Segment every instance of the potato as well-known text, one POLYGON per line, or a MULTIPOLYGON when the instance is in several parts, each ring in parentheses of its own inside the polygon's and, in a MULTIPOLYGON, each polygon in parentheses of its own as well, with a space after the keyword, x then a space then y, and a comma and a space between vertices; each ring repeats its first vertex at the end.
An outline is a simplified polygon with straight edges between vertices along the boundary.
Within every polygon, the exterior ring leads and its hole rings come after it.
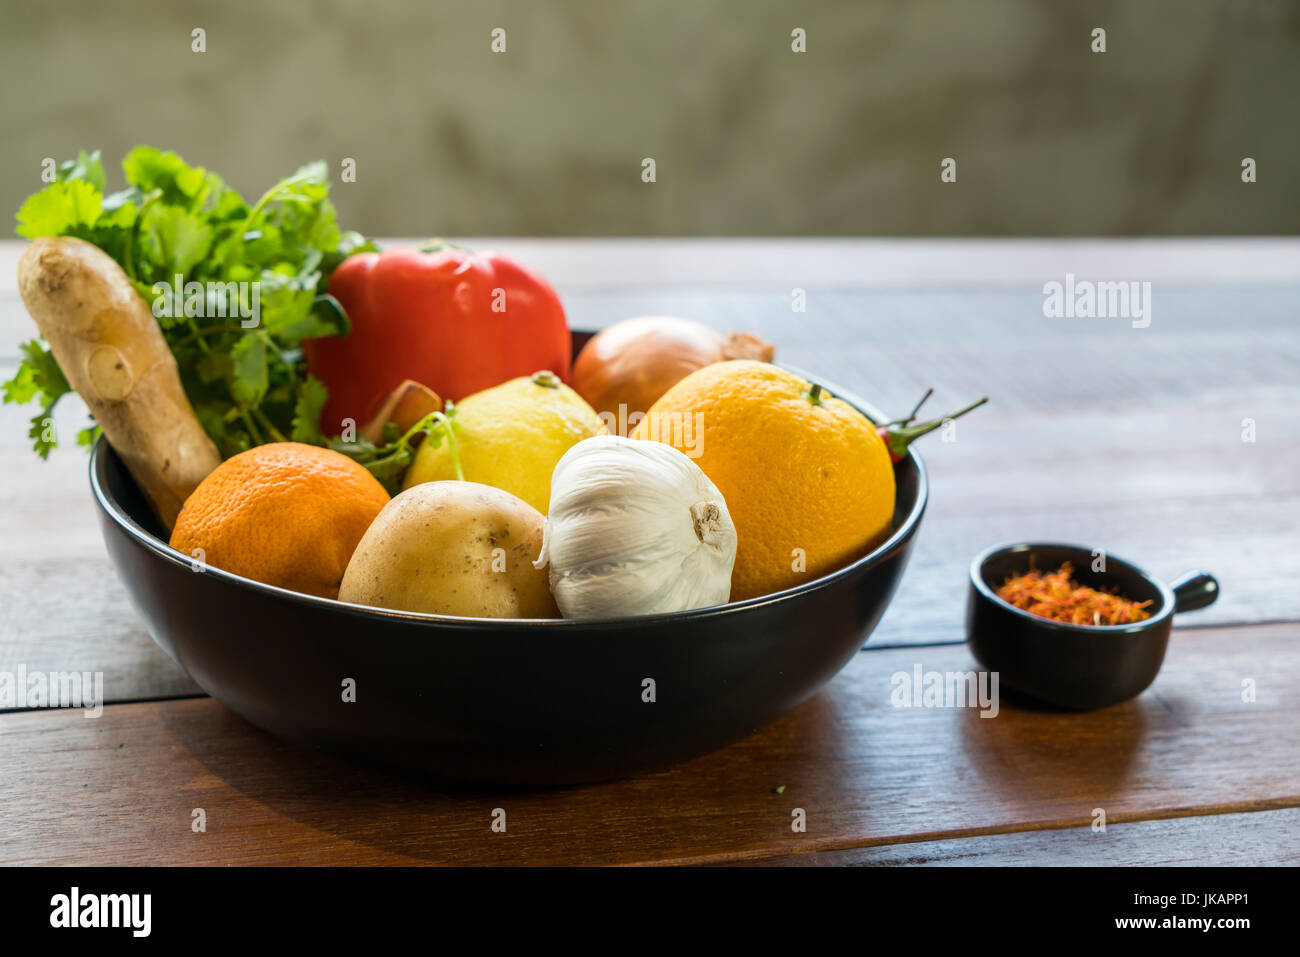
POLYGON ((460 616, 499 618, 559 618, 559 613, 549 589, 547 571, 532 567, 543 545, 544 518, 536 509, 506 491, 476 483, 449 480, 419 484, 399 494, 382 509, 360 541, 346 569, 339 592, 342 601, 397 610, 460 616))

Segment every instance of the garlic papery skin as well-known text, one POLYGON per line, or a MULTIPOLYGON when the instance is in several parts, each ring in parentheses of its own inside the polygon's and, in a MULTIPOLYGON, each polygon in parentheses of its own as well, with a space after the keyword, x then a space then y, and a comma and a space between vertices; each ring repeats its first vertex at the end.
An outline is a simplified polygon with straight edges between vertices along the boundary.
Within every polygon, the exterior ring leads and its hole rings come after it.
POLYGON ((605 618, 673 612, 724 604, 728 599, 737 543, 736 531, 721 493, 689 457, 665 443, 602 434, 576 443, 561 457, 553 473, 545 537, 536 567, 549 567, 550 588, 565 618, 605 618))

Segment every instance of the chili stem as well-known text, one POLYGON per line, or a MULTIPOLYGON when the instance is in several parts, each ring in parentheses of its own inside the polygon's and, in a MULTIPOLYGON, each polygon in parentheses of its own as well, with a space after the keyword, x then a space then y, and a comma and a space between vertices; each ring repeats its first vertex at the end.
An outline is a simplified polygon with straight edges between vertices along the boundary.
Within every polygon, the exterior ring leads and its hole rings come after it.
POLYGON ((924 435, 986 403, 989 398, 986 396, 955 412, 919 425, 911 426, 888 425, 879 427, 877 431, 886 444, 892 458, 896 462, 901 460, 911 442, 924 435))

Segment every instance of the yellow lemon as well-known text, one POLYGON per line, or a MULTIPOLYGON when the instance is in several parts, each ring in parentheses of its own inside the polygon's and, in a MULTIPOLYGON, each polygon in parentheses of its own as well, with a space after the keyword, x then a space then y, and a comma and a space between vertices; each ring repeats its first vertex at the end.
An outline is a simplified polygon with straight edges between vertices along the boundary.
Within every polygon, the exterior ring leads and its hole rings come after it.
POLYGON ((437 442, 423 442, 404 479, 404 489, 425 482, 460 478, 506 490, 546 515, 549 503, 551 476, 557 462, 570 447, 585 438, 608 432, 599 415, 576 393, 551 372, 542 371, 531 376, 517 378, 465 398, 455 406, 452 442, 444 436, 437 442), (461 466, 464 476, 457 476, 453 452, 461 466))

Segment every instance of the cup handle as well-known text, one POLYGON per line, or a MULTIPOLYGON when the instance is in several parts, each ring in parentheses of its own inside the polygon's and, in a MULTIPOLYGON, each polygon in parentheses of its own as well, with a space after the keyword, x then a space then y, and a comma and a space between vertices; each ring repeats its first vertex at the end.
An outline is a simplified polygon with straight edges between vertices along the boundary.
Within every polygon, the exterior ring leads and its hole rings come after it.
POLYGON ((1203 608, 1213 603, 1219 595, 1220 587, 1216 578, 1208 573, 1193 570, 1181 576, 1169 585, 1175 596, 1174 611, 1180 613, 1203 608))

